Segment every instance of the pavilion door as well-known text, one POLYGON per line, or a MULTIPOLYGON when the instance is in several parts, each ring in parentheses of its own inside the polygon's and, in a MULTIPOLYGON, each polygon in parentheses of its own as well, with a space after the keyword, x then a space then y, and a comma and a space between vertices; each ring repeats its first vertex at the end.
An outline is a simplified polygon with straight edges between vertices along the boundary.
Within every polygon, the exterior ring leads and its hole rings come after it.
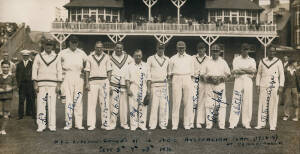
POLYGON ((90 20, 91 18, 93 22, 97 22, 97 16, 96 18, 97 14, 97 10, 90 10, 90 16, 89 14, 90 18, 90 20))
POLYGON ((231 20, 232 24, 237 24, 238 22, 238 17, 237 19, 238 13, 237 11, 231 11, 231 20))

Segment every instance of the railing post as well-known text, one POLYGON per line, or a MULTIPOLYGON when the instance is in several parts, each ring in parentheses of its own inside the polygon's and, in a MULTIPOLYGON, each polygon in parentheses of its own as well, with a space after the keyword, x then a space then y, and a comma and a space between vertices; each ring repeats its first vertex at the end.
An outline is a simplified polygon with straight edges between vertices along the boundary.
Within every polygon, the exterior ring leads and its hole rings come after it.
POLYGON ((228 22, 228 25, 227 32, 231 31, 230 30, 230 28, 229 25, 230 26, 228 22))

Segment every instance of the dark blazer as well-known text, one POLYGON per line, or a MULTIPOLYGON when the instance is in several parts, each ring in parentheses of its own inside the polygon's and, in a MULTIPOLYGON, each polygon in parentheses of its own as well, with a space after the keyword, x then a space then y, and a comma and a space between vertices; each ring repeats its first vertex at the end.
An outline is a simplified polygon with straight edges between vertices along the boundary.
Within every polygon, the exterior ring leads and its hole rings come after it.
POLYGON ((16 67, 16 79, 18 86, 19 87, 21 83, 25 82, 28 83, 32 82, 32 67, 33 63, 32 61, 28 61, 28 63, 26 67, 24 66, 24 62, 22 61, 18 63, 16 67))

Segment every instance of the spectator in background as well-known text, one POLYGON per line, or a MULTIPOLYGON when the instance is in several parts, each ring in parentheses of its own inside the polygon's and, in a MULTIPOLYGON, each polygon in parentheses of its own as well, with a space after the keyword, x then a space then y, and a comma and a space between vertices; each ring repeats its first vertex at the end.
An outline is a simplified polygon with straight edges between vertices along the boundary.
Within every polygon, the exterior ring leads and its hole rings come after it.
POLYGON ((32 116, 32 117, 34 120, 36 115, 35 112, 35 101, 33 85, 32 78, 32 62, 30 59, 30 51, 26 50, 22 50, 24 51, 21 51, 23 58, 22 62, 18 63, 16 69, 16 77, 17 83, 19 90, 19 115, 18 120, 23 119, 24 113, 24 103, 26 99, 26 115, 28 116, 32 116))
POLYGON ((291 119, 294 121, 298 121, 299 117, 299 113, 298 96, 298 87, 300 87, 300 82, 299 73, 297 69, 297 61, 291 60, 288 64, 285 74, 285 89, 284 94, 285 98, 284 107, 284 115, 283 120, 288 120, 291 115, 290 110, 290 106, 292 105, 295 110, 295 118, 291 119))
MULTIPOLYGON (((14 76, 16 70, 16 66, 13 62, 9 60, 9 55, 7 51, 4 51, 3 54, 3 59, 0 60, 0 64, 1 63, 4 61, 9 61, 10 63, 10 69, 9 67, 10 74, 11 72, 14 76)), ((0 67, 0 75, 2 73, 2 69, 0 67)))
MULTIPOLYGON (((289 60, 288 56, 284 56, 282 61, 283 63, 284 71, 285 75, 287 73, 287 69, 289 61, 289 60)), ((284 101, 282 101, 286 98, 284 98, 285 94, 284 96, 285 86, 283 89, 283 93, 281 93, 279 97, 279 101, 280 105, 284 105, 284 101)))

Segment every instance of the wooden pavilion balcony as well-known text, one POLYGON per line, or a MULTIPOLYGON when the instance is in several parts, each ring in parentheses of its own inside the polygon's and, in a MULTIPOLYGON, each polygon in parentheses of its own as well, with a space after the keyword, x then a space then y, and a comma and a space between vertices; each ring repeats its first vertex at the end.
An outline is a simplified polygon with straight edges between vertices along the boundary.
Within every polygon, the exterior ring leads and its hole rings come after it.
POLYGON ((277 32, 276 25, 272 24, 264 25, 257 25, 235 24, 224 24, 220 25, 212 24, 182 24, 158 23, 89 23, 67 22, 53 22, 51 33, 68 33, 72 34, 95 35, 115 34, 134 35, 154 35, 161 34, 179 36, 188 36, 211 35, 225 36, 246 37, 254 37, 264 35, 276 36, 277 32))

